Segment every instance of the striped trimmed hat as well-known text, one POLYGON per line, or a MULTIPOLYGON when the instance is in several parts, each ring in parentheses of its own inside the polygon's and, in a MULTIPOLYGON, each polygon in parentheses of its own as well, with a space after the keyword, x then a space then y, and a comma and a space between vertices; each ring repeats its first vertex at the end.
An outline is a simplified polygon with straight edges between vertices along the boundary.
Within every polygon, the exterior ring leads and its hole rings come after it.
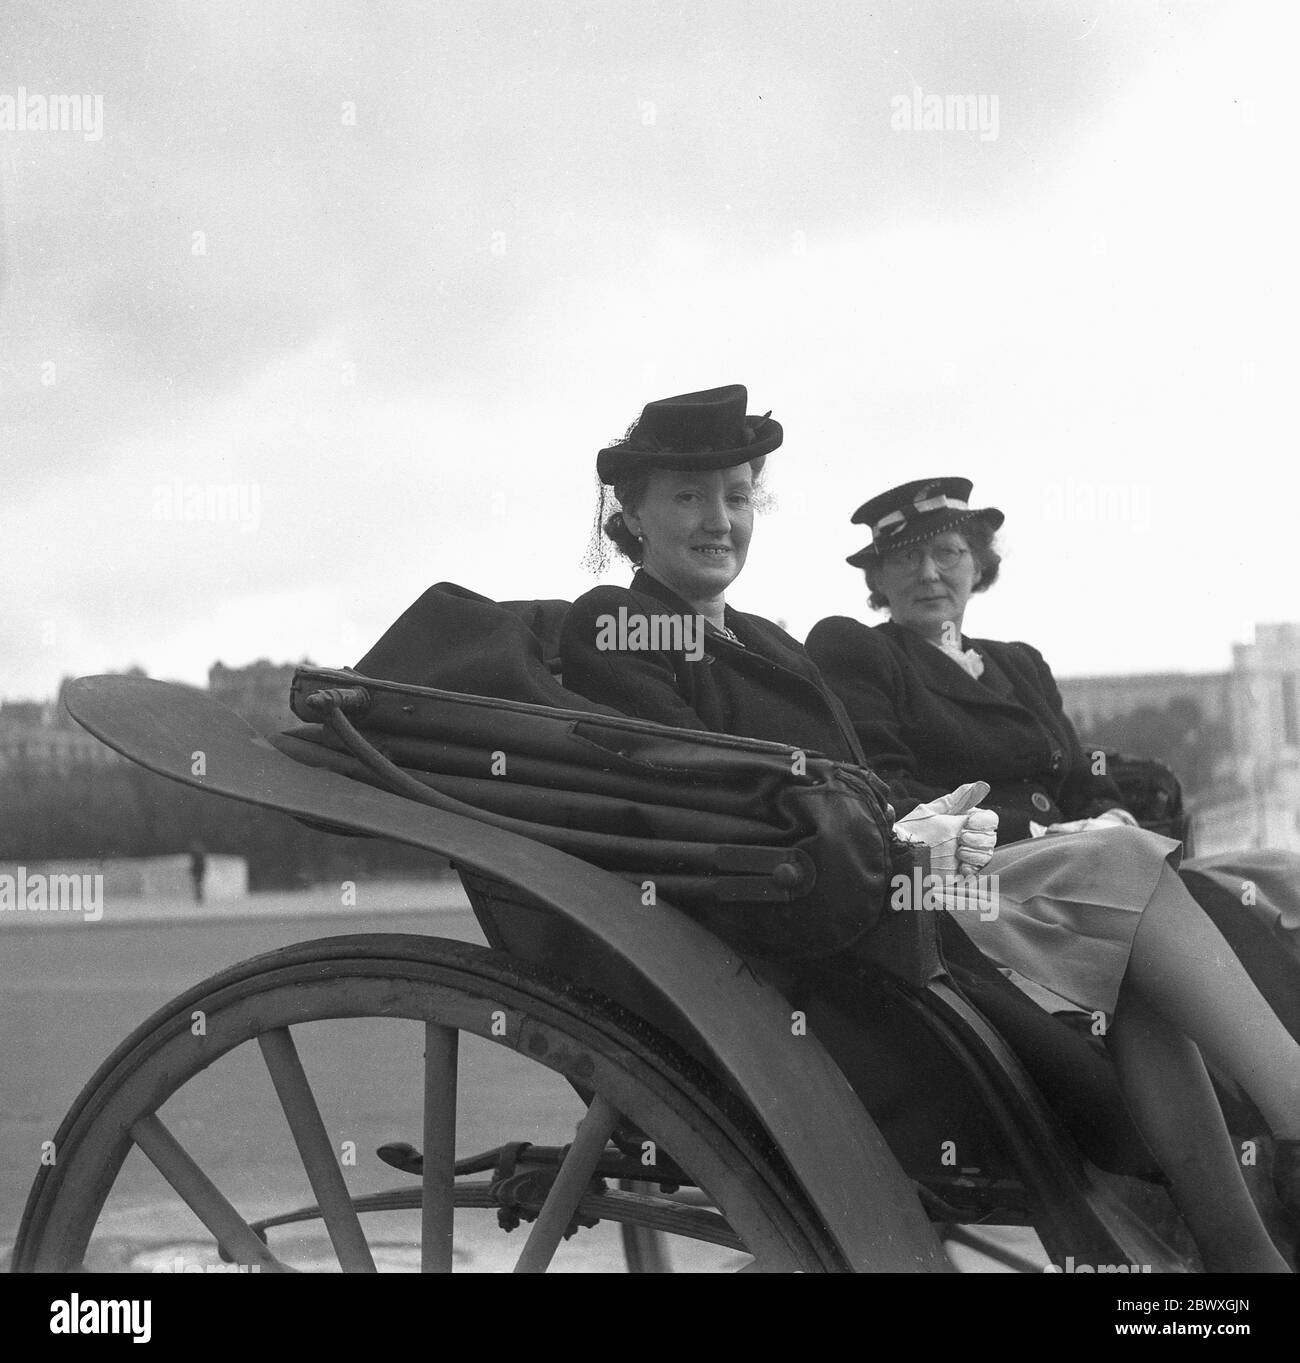
POLYGON ((933 478, 910 482, 892 489, 863 504, 852 516, 852 523, 869 525, 873 542, 846 559, 851 566, 862 567, 879 560, 892 550, 924 542, 943 532, 976 518, 982 518, 996 531, 1006 518, 998 508, 975 509, 970 506, 972 481, 960 478, 933 478))

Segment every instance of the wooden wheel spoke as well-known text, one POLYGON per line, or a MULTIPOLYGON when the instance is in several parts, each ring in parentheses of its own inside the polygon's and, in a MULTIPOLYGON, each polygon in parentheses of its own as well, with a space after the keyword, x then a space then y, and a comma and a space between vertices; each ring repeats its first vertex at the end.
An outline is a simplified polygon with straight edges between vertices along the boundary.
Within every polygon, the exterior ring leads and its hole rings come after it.
POLYGON ((140 1117, 131 1128, 131 1135, 136 1144, 211 1233, 225 1252, 239 1263, 258 1266, 265 1271, 282 1272, 293 1271, 279 1261, 195 1162, 156 1115, 140 1117))
POLYGON ((373 1272, 377 1271, 339 1164, 288 1027, 259 1034, 257 1040, 307 1174, 341 1267, 348 1272, 373 1272))
POLYGON ((454 1222, 456 1110, 459 1033, 456 1029, 426 1022, 424 1079, 421 1271, 427 1273, 448 1273, 452 1271, 454 1222))
MULTIPOLYGON (((464 1209, 538 1211, 515 1271, 544 1272, 571 1224, 601 1220, 731 1250, 745 1249, 771 1270, 837 1270, 844 1255, 765 1144, 748 1137, 745 1113, 725 1088, 685 1065, 670 1040, 646 1029, 629 1030, 624 1011, 596 996, 584 997, 520 960, 487 948, 410 934, 373 934, 292 945, 222 972, 182 995, 126 1037, 86 1085, 55 1134, 59 1162, 40 1170, 19 1226, 10 1266, 20 1272, 68 1272, 95 1261, 108 1198, 123 1187, 123 1166, 137 1149, 230 1257, 264 1271, 295 1271, 271 1254, 263 1238, 271 1226, 321 1221, 345 1270, 375 1271, 361 1228, 368 1213, 403 1216, 398 1238, 421 1236, 421 1268, 446 1272, 452 1260, 453 1215, 464 1209), (424 1031, 423 1102, 424 1168, 400 1189, 349 1197, 339 1142, 332 1143, 296 1049, 296 1028, 317 1022, 340 1024, 371 1018, 417 1022, 424 1031), (255 1121, 287 1122, 313 1191, 295 1211, 278 1199, 265 1218, 248 1225, 200 1167, 215 1168, 198 1146, 185 1150, 157 1117, 170 1101, 210 1102, 205 1075, 213 1062, 257 1040, 278 1101, 255 1121), (493 1174, 480 1184, 452 1180, 461 1083, 491 1082, 499 1064, 513 1077, 516 1065, 533 1065, 526 1082, 549 1075, 546 1098, 556 1118, 574 1102, 564 1080, 576 1072, 595 1097, 560 1168, 524 1163, 520 1179, 499 1188, 499 1158, 466 1161, 466 1173, 493 1174), (686 1186, 673 1198, 646 1192, 595 1191, 595 1175, 611 1135, 623 1122, 653 1138, 710 1197, 714 1207, 687 1205, 701 1197, 686 1186), (503 1055, 470 1075, 457 1072, 461 1032, 500 1046, 503 1055), (524 1021, 503 1034, 487 1016, 484 1000, 524 1021), (207 1018, 204 1044, 195 1046, 191 1023, 197 1011, 207 1018)), ((214 1159, 238 1158, 241 1133, 214 1123, 206 1135, 214 1159)), ((373 1047, 344 1035, 340 1051, 350 1065, 374 1065, 373 1047)), ((413 1100, 410 1066, 390 1077, 413 1100)))
POLYGON ((619 1114, 606 1099, 598 1095, 593 1100, 540 1211, 514 1270, 517 1274, 545 1272, 574 1214, 578 1209, 609 1138, 618 1123, 619 1114))

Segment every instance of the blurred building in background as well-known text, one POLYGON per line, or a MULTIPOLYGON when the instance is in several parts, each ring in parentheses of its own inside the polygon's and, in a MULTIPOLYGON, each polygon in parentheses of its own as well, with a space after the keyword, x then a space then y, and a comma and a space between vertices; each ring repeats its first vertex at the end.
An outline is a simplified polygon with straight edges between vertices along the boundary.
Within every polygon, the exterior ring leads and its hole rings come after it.
POLYGON ((1275 776, 1295 772, 1300 756, 1300 623, 1256 626, 1254 644, 1235 644, 1232 689, 1233 725, 1240 757, 1254 777, 1270 782, 1275 776))
POLYGON ((290 683, 296 669, 310 663, 275 663, 261 659, 244 667, 228 667, 218 661, 209 670, 209 691, 213 698, 237 713, 262 735, 277 732, 300 722, 289 708, 290 683))
POLYGON ((1231 669, 1220 673, 1178 673, 1060 679, 1062 701, 1086 743, 1162 759, 1178 773, 1195 813, 1196 851, 1206 854, 1251 846, 1270 846, 1300 851, 1300 623, 1257 624, 1253 643, 1234 645, 1231 669))
POLYGON ((82 767, 109 766, 122 760, 115 752, 72 721, 65 711, 61 716, 57 702, 0 702, 0 778, 19 771, 63 774, 82 767))
MULTIPOLYGON (((66 678, 56 698, 43 701, 0 701, 0 774, 60 775, 84 768, 111 766, 125 760, 71 719, 63 703, 66 678)), ((208 689, 213 697, 248 721, 260 733, 271 733, 297 723, 288 706, 290 683, 298 663, 274 663, 263 659, 242 667, 228 667, 217 661, 209 670, 208 689)), ((132 668, 122 675, 145 676, 143 669, 132 668)))
POLYGON ((1067 712, 1081 733, 1090 732, 1098 725, 1143 708, 1167 710, 1171 702, 1182 700, 1195 704, 1204 720, 1229 722, 1232 714, 1232 672, 1215 673, 1160 673, 1059 679, 1059 686, 1067 712))

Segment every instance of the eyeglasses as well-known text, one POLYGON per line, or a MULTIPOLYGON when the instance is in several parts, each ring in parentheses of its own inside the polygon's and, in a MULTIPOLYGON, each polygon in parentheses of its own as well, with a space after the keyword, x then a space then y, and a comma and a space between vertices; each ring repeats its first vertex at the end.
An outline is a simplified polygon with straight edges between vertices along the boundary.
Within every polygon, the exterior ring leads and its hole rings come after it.
POLYGON ((934 546, 922 544, 890 552, 884 555, 884 562, 912 571, 919 569, 926 558, 930 557, 940 571, 947 571, 953 568, 970 552, 968 548, 948 545, 944 546, 934 546))

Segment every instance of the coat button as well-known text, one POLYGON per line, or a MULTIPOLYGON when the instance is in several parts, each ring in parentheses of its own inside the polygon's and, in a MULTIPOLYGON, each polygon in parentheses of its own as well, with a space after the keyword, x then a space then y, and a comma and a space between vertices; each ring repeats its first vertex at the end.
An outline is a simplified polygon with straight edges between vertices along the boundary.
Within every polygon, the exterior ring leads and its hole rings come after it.
POLYGON ((1051 808, 1051 802, 1047 796, 1041 792, 1034 792, 1031 798, 1031 802, 1038 811, 1045 813, 1051 808))
POLYGON ((1058 750, 1053 750, 1050 760, 1050 769, 1054 772, 1059 772, 1063 764, 1063 754, 1058 750))

